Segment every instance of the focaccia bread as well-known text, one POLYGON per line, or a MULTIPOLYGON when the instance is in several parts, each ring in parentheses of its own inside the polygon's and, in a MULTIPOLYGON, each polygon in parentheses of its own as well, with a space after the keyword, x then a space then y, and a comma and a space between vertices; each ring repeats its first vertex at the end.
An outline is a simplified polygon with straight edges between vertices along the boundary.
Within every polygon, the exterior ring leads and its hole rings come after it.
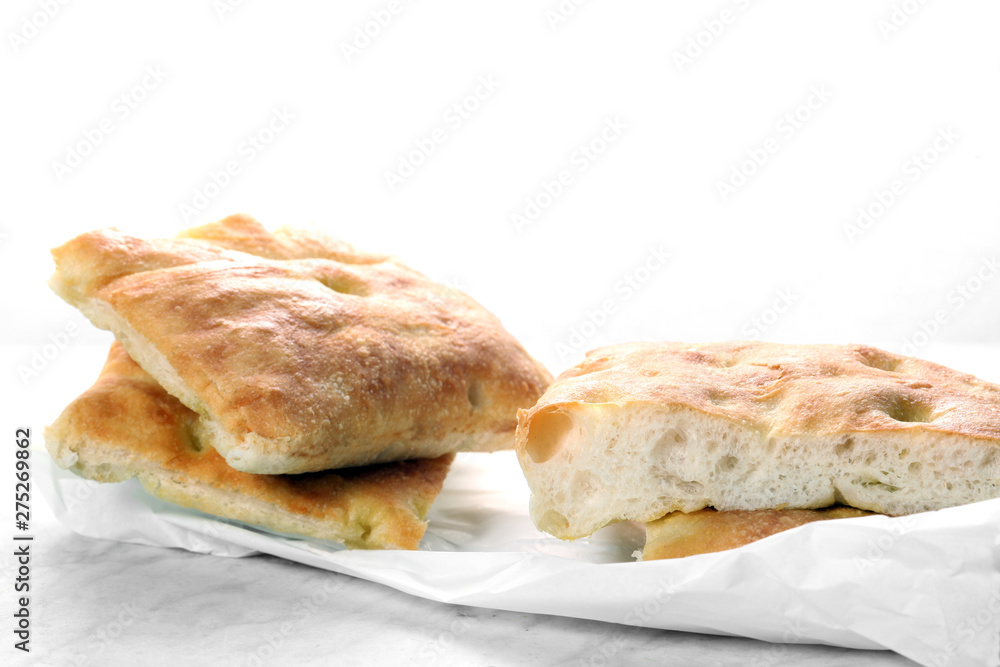
POLYGON ((488 311, 464 294, 434 282, 392 258, 354 252, 349 246, 304 232, 269 233, 245 215, 184 233, 187 238, 145 240, 107 229, 84 234, 53 251, 57 269, 49 284, 98 326, 113 331, 132 357, 170 393, 199 414, 213 445, 236 470, 257 473, 298 473, 387 461, 434 457, 454 451, 491 451, 512 447, 517 409, 532 405, 552 378, 488 311))
POLYGON ((708 344, 658 343, 624 344, 591 351, 583 362, 559 376, 533 408, 520 411, 516 450, 531 491, 530 512, 537 527, 565 540, 582 537, 616 519, 648 522, 675 511, 691 512, 711 506, 719 510, 827 507, 836 503, 889 515, 901 515, 1000 497, 1000 387, 936 364, 859 345, 790 345, 742 342, 708 344))
POLYGON ((645 524, 646 540, 642 553, 642 561, 677 558, 734 549, 784 531, 818 521, 869 516, 869 512, 848 507, 836 506, 815 510, 793 509, 738 510, 722 511, 703 509, 688 513, 682 512, 672 512, 661 518, 645 524))
POLYGON ((197 415, 164 390, 115 342, 97 382, 69 405, 45 432, 46 447, 58 465, 86 478, 104 482, 117 482, 136 477, 150 494, 182 506, 279 531, 341 542, 352 548, 381 549, 415 549, 425 531, 428 510, 441 489, 454 455, 299 475, 257 475, 233 470, 212 446, 212 434, 203 429, 197 415))

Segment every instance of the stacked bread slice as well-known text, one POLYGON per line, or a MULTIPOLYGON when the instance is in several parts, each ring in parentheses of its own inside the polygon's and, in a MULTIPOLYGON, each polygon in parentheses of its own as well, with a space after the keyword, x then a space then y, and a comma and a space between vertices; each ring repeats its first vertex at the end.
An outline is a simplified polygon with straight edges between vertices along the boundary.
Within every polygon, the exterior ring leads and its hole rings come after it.
POLYGON ((57 267, 50 286, 98 326, 113 331, 117 340, 95 385, 68 406, 46 432, 47 447, 58 464, 88 478, 112 482, 137 477, 148 492, 175 503, 276 530, 339 541, 356 548, 415 548, 424 532, 426 516, 456 451, 492 451, 512 447, 517 409, 531 406, 552 378, 486 310, 464 294, 434 282, 391 257, 363 253, 320 233, 286 229, 270 232, 248 216, 236 215, 170 239, 141 239, 111 229, 81 235, 53 251, 57 267))
POLYGON ((613 521, 630 520, 647 523, 646 558, 672 557, 731 548, 804 523, 876 513, 900 516, 1000 497, 1000 387, 933 363, 859 345, 791 345, 745 342, 697 344, 673 343, 631 343, 591 351, 583 362, 561 374, 532 408, 520 411, 516 451, 532 492, 529 510, 537 527, 565 540, 585 536, 613 521))

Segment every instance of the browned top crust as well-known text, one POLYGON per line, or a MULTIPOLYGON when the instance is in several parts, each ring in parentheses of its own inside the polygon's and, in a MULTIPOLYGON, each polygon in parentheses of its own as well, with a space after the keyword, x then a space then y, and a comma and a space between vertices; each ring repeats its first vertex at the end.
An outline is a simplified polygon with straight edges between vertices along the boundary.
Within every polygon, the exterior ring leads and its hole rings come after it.
POLYGON ((248 472, 291 473, 426 456, 457 450, 488 451, 512 446, 517 409, 532 405, 552 378, 503 328, 495 317, 466 295, 436 283, 391 258, 355 252, 348 245, 308 232, 281 231, 272 235, 248 216, 233 216, 218 223, 184 233, 185 238, 145 240, 107 229, 84 234, 53 251, 57 269, 51 284, 60 296, 79 308, 99 326, 113 330, 132 356, 167 389, 203 416, 230 464, 248 472), (264 255, 271 259, 235 251, 231 247, 264 255))
POLYGON ((740 341, 699 344, 675 343, 633 343, 605 347, 589 352, 583 362, 561 374, 532 409, 519 411, 519 419, 523 425, 537 412, 575 403, 627 405, 642 404, 681 406, 751 424, 767 435, 821 434, 917 429, 996 441, 1000 436, 1000 387, 940 365, 862 345, 797 345, 740 341))
POLYGON ((57 462, 82 476, 104 482, 115 482, 137 476, 149 493, 181 505, 278 530, 340 541, 354 548, 415 549, 424 533, 426 513, 440 490, 454 455, 302 475, 256 475, 233 470, 206 440, 210 437, 199 428, 198 416, 170 395, 134 362, 116 341, 96 383, 71 403, 46 431, 46 445, 57 462))

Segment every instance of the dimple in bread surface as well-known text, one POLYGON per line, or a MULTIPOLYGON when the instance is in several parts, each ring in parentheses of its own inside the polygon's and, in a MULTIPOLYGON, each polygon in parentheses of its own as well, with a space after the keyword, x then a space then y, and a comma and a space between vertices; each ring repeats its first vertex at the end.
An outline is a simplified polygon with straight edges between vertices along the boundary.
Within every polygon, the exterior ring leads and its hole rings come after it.
POLYGON ((769 434, 805 434, 920 429, 994 440, 1000 439, 1000 386, 922 359, 902 356, 864 345, 794 345, 746 342, 695 344, 677 343, 635 343, 602 348, 589 353, 584 361, 561 375, 527 416, 562 403, 587 403, 675 405, 747 423, 769 434))
POLYGON ((84 477, 103 482, 119 482, 136 476, 150 494, 180 505, 276 530, 343 542, 351 548, 415 549, 425 531, 427 511, 440 491, 454 455, 299 475, 258 475, 233 470, 211 446, 210 436, 201 429, 197 415, 158 385, 116 342, 97 381, 63 411, 45 433, 46 447, 58 464, 84 477))
POLYGON ((582 363, 560 375, 534 407, 519 412, 517 453, 532 491, 532 516, 540 527, 564 538, 580 537, 617 518, 649 521, 672 511, 694 511, 706 507, 752 510, 779 507, 817 508, 840 502, 875 512, 904 514, 1000 496, 1000 387, 939 365, 861 345, 791 345, 745 342, 705 343, 635 343, 593 350, 582 363))
POLYGON ((200 414, 216 445, 232 467, 252 473, 293 473, 442 454, 456 450, 487 451, 512 447, 516 409, 531 405, 552 378, 502 327, 497 319, 469 297, 430 280, 389 257, 355 252, 347 245, 313 233, 287 230, 272 234, 247 216, 232 216, 220 222, 184 233, 180 239, 143 240, 108 229, 84 234, 53 251, 57 267, 52 289, 100 326, 113 331, 133 357, 171 393, 200 414))

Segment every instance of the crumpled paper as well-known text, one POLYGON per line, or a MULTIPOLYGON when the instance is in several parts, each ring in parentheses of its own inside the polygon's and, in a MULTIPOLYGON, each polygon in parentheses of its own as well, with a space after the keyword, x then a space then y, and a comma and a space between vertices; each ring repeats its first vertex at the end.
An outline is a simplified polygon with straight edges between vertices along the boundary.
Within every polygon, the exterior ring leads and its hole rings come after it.
POLYGON ((655 628, 750 637, 775 643, 774 659, 781 657, 781 643, 818 643, 852 648, 893 650, 919 663, 936 667, 1000 665, 1000 500, 898 518, 878 516, 812 523, 731 551, 672 560, 635 562, 631 554, 644 542, 643 527, 630 523, 615 524, 582 541, 562 542, 536 530, 527 515, 528 490, 513 453, 459 455, 430 514, 428 530, 419 551, 352 551, 330 542, 275 533, 169 504, 147 495, 136 480, 118 484, 96 484, 59 469, 43 455, 51 470, 38 476, 59 520, 81 535, 232 557, 263 553, 378 582, 410 594, 437 601, 524 612, 561 615, 655 628))

